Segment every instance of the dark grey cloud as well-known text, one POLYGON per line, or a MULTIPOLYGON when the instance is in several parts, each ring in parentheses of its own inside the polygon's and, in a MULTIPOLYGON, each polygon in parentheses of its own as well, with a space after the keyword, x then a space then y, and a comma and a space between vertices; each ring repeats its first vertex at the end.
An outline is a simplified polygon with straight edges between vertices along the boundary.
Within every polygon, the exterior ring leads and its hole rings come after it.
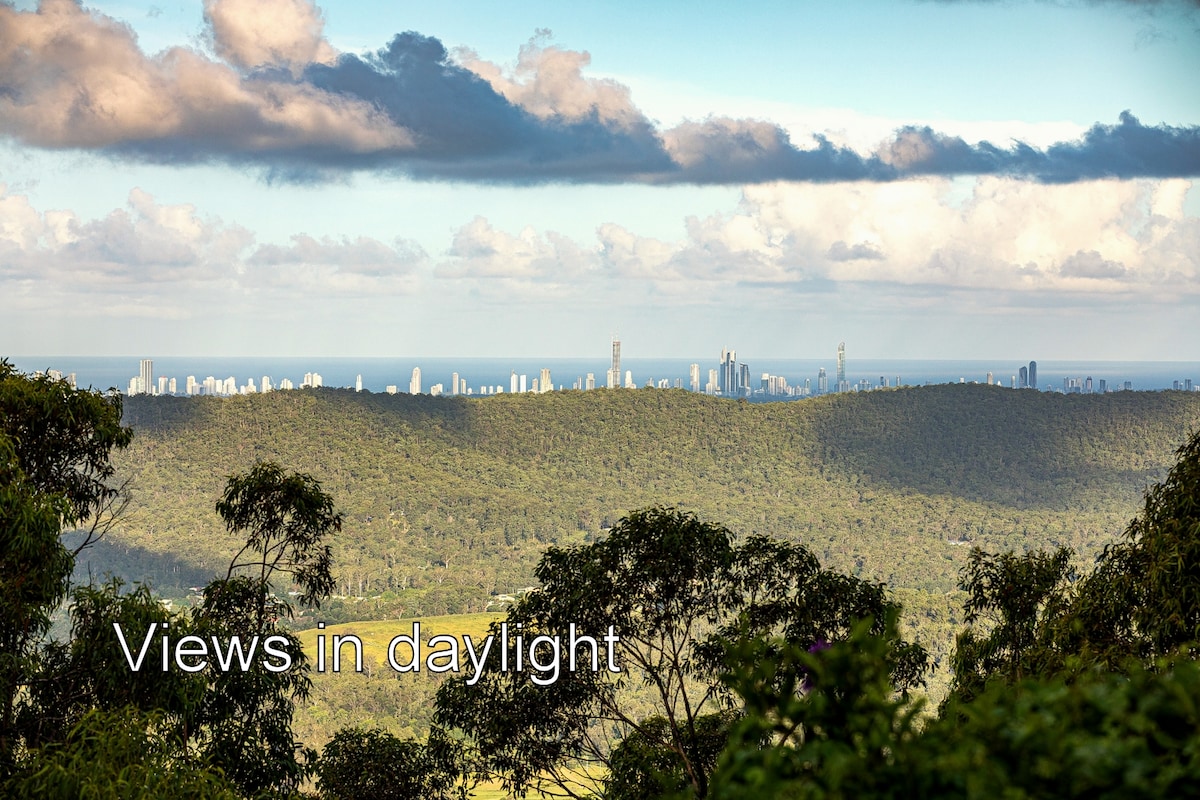
POLYGON ((231 53, 224 62, 183 47, 146 57, 127 26, 64 0, 53 0, 28 13, 0 3, 0 135, 31 146, 92 151, 117 158, 173 164, 223 162, 259 169, 270 181, 334 180, 361 170, 425 179, 517 184, 550 183, 746 184, 784 180, 805 182, 892 181, 916 176, 999 175, 1050 183, 1106 178, 1200 177, 1200 127, 1145 126, 1126 111, 1115 125, 1095 124, 1081 139, 1040 149, 1024 144, 971 143, 924 127, 904 127, 873 153, 864 155, 817 135, 812 146, 798 146, 782 128, 767 121, 712 117, 663 130, 645 117, 619 85, 603 85, 578 73, 587 55, 530 46, 527 63, 554 78, 541 87, 536 78, 520 85, 495 74, 489 80, 455 60, 438 39, 413 32, 399 34, 375 54, 338 56, 311 30, 303 41, 262 42, 261 24, 246 26, 247 3, 209 0, 229 24, 218 51, 231 53))
POLYGON ((643 117, 633 125, 609 125, 596 114, 580 119, 545 119, 534 116, 497 93, 483 78, 452 62, 440 40, 409 31, 394 37, 389 45, 368 58, 345 54, 333 65, 311 64, 302 77, 309 85, 336 96, 352 98, 382 110, 394 124, 413 133, 416 147, 402 153, 344 154, 346 166, 371 166, 394 169, 417 177, 514 182, 555 181, 615 182, 673 170, 673 164, 652 124, 643 117))
POLYGON ((1106 178, 1145 178, 1194 177, 1200 174, 1200 127, 1145 126, 1127 110, 1121 113, 1117 125, 1094 124, 1078 141, 1057 143, 1041 150, 1019 142, 1004 149, 985 141, 972 146, 960 138, 940 134, 927 127, 902 128, 880 154, 901 173, 933 175, 991 174, 1025 178, 1048 183, 1057 183, 1106 178))

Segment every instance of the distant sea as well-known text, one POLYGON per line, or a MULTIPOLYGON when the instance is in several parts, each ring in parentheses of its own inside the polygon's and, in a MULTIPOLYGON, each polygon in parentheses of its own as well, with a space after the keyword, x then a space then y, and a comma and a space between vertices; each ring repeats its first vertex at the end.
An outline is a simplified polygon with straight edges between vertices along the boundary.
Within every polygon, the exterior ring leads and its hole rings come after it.
MULTIPOLYGON (((477 395, 481 386, 500 387, 508 393, 511 374, 526 375, 529 388, 542 369, 549 368, 555 389, 569 388, 592 372, 598 387, 606 384, 607 359, 517 358, 486 358, 152 357, 155 376, 175 377, 180 393, 191 374, 201 383, 208 375, 222 380, 233 376, 240 387, 252 378, 257 386, 264 375, 276 386, 286 377, 298 387, 307 371, 321 373, 325 387, 353 387, 361 374, 364 391, 383 392, 389 384, 407 392, 413 368, 420 367, 423 391, 440 382, 448 392, 455 371, 477 395)), ((1163 390, 1190 379, 1193 387, 1200 386, 1200 362, 1038 361, 1038 389, 1062 391, 1065 379, 1084 381, 1091 376, 1096 392, 1103 378, 1110 390, 1122 388, 1127 380, 1133 390, 1163 390)), ((853 386, 865 378, 873 388, 884 379, 890 384, 917 385, 968 382, 985 383, 990 371, 998 384, 1009 386, 1026 362, 975 360, 901 360, 847 359, 846 378, 853 386)), ((22 356, 9 359, 23 372, 52 369, 75 374, 78 385, 125 391, 131 378, 139 373, 139 357, 22 356)), ((689 388, 689 364, 699 363, 701 388, 708 380, 708 371, 719 367, 717 358, 685 359, 622 358, 622 371, 631 371, 637 387, 665 379, 673 386, 677 378, 683 388, 689 388)), ((835 359, 749 359, 751 385, 758 388, 763 372, 784 377, 791 386, 802 386, 807 378, 816 391, 818 370, 824 367, 832 390, 836 380, 835 359)))

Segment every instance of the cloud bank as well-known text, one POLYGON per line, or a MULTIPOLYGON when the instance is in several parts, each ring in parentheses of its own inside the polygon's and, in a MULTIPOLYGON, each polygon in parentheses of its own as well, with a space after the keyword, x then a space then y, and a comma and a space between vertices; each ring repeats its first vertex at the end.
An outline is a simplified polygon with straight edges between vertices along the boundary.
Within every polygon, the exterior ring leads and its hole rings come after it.
POLYGON ((1000 306, 1074 297, 1104 303, 1150 299, 1172 306, 1200 297, 1200 219, 1183 212, 1189 181, 1111 181, 1048 185, 990 176, 977 179, 969 197, 957 200, 947 181, 915 181, 877 185, 863 183, 810 186, 784 183, 747 187, 737 211, 685 219, 685 236, 673 241, 647 237, 610 222, 598 226, 594 243, 578 243, 528 228, 515 238, 479 218, 464 226, 435 274, 442 278, 506 279, 531 285, 586 280, 619 282, 630 297, 645 291, 702 303, 721 303, 731 289, 768 288, 779 303, 789 296, 827 292, 850 285, 928 295, 944 303, 949 291, 984 292, 1000 306), (459 240, 485 244, 462 248, 459 240))
POLYGON ((186 316, 196 303, 243 296, 261 289, 270 289, 272 296, 313 294, 352 297, 409 293, 415 286, 414 273, 427 259, 418 244, 399 238, 390 245, 369 237, 334 239, 295 234, 288 245, 256 244, 254 232, 201 213, 192 204, 164 204, 137 187, 130 192, 126 207, 113 210, 99 219, 82 219, 71 210, 37 210, 24 195, 11 193, 0 183, 0 291, 16 308, 23 297, 60 304, 67 295, 86 306, 100 305, 119 315, 132 306, 142 315, 186 316), (112 298, 141 298, 129 306, 112 298))
POLYGON ((1081 139, 1038 148, 1021 143, 973 143, 920 126, 904 127, 869 153, 838 145, 818 134, 809 142, 796 142, 782 127, 768 121, 715 116, 661 129, 634 105, 629 89, 618 82, 587 77, 588 54, 558 48, 539 35, 525 45, 511 68, 494 64, 463 48, 451 54, 438 39, 411 32, 398 34, 384 47, 370 54, 337 53, 324 38, 321 12, 308 0, 205 0, 208 52, 178 46, 153 55, 142 52, 130 27, 69 0, 43 0, 34 12, 0 5, 0 135, 33 147, 90 151, 114 158, 164 163, 219 162, 260 168, 275 177, 304 181, 365 169, 421 179, 505 183, 747 184, 786 181, 821 183, 856 181, 888 182, 923 176, 992 175, 1049 183, 1106 179, 1200 177, 1200 126, 1145 125, 1127 111, 1113 124, 1096 123, 1081 139))

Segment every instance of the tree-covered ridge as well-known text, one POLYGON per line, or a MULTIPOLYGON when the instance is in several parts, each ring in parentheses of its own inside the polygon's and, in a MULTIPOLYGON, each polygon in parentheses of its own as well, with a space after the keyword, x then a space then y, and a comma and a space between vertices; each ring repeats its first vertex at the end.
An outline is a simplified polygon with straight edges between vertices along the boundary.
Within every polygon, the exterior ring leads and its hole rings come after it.
POLYGON ((456 585, 475 589, 478 604, 422 608, 425 613, 480 610, 488 592, 508 593, 526 585, 545 545, 586 543, 630 510, 665 501, 724 522, 743 535, 759 532, 802 541, 829 565, 897 586, 941 593, 953 590, 965 542, 992 550, 1065 545, 1090 554, 1112 538, 1135 510, 1141 490, 1165 473, 1174 447, 1200 422, 1200 396, 1177 392, 1068 396, 964 384, 844 395, 791 404, 744 404, 676 391, 575 392, 465 399, 323 390, 228 398, 130 398, 125 419, 138 433, 118 466, 135 484, 135 515, 116 537, 127 572, 181 585, 198 580, 230 557, 209 502, 229 474, 264 458, 305 466, 341 501, 346 527, 334 545, 340 594, 367 596, 456 585))

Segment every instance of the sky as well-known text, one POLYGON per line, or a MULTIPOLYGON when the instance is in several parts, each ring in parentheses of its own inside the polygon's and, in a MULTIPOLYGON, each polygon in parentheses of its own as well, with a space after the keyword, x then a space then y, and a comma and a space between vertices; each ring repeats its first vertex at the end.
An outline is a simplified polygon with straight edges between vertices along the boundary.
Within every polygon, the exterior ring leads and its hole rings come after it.
POLYGON ((806 358, 831 354, 840 341, 861 358, 1200 360, 1200 2, 917 0, 841 3, 551 3, 247 0, 77 2, 0 3, 0 355, 605 357, 615 335, 628 357, 714 357, 727 345, 752 358, 806 358))

